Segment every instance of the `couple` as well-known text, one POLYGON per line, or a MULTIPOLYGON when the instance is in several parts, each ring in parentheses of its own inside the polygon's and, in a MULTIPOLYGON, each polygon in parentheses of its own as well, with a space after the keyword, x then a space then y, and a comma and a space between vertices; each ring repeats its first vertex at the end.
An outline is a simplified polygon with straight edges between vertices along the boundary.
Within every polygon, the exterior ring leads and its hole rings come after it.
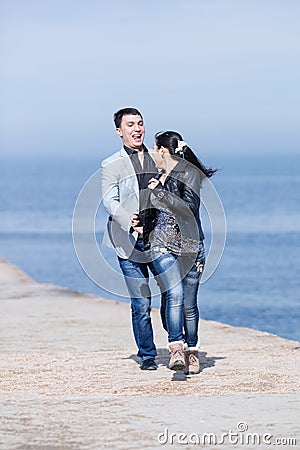
POLYGON ((197 294, 201 275, 205 261, 204 238, 199 215, 201 185, 203 178, 212 176, 215 170, 205 168, 184 141, 179 133, 172 131, 156 133, 152 157, 148 152, 143 142, 145 133, 144 122, 141 114, 136 108, 124 108, 114 114, 115 130, 122 140, 123 145, 121 149, 102 162, 101 173, 103 203, 109 217, 106 237, 116 250, 120 267, 124 276, 131 300, 132 326, 142 370, 154 370, 158 368, 155 362, 156 351, 150 314, 151 308, 151 294, 148 282, 150 269, 160 287, 161 295, 161 305, 160 312, 163 325, 168 333, 168 344, 170 355, 169 368, 173 370, 184 370, 186 374, 200 373, 198 350, 198 330, 199 314, 197 302, 197 294))

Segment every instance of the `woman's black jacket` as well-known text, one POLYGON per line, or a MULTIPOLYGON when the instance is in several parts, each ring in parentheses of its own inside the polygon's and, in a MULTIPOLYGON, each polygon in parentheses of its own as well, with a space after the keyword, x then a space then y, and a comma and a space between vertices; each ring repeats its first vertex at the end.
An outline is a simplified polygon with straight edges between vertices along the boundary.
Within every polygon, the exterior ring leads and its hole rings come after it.
POLYGON ((150 234, 154 227, 156 222, 157 209, 159 209, 159 203, 171 210, 177 221, 182 236, 200 241, 204 240, 204 235, 202 230, 199 210, 200 206, 200 194, 201 182, 200 171, 192 164, 180 158, 178 163, 168 175, 163 186, 160 182, 154 190, 149 190, 149 196, 147 208, 145 215, 144 230, 143 237, 145 250, 150 249, 150 234))

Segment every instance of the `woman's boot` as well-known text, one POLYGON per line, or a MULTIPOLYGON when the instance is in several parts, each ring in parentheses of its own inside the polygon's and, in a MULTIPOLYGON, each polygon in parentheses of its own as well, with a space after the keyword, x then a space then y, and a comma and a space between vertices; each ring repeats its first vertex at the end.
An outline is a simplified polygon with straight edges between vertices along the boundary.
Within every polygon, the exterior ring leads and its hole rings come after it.
POLYGON ((197 374, 200 372, 199 353, 197 349, 191 349, 187 348, 184 352, 185 360, 185 368, 184 373, 187 374, 197 374))
POLYGON ((173 342, 169 343, 169 350, 170 354, 169 369, 177 371, 184 369, 185 365, 185 360, 184 356, 183 343, 182 341, 175 341, 177 342, 173 342))

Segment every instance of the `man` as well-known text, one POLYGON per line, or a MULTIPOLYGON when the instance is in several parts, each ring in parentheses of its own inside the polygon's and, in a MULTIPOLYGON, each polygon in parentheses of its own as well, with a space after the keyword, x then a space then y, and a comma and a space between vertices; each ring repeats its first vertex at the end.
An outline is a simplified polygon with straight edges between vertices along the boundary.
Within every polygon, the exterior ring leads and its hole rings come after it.
POLYGON ((148 268, 152 269, 151 263, 147 260, 144 250, 142 231, 145 224, 145 200, 148 189, 148 181, 158 173, 155 164, 143 143, 145 133, 144 122, 141 114, 136 108, 124 108, 114 113, 114 121, 117 133, 122 140, 123 148, 103 161, 101 174, 103 203, 105 208, 109 215, 107 231, 111 242, 116 250, 120 266, 124 276, 131 300, 132 324, 135 340, 138 347, 138 354, 141 358, 141 370, 156 370, 157 366, 155 362, 156 348, 153 339, 153 332, 150 315, 151 305, 151 295, 148 282, 148 268))

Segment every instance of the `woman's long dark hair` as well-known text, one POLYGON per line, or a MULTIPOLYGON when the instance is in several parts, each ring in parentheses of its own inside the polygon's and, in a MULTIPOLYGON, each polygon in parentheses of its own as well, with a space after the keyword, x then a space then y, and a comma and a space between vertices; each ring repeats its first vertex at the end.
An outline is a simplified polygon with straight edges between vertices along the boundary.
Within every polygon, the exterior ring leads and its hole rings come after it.
POLYGON ((156 133, 155 138, 155 142, 158 148, 164 147, 168 149, 171 155, 177 157, 184 159, 192 164, 200 170, 201 176, 201 181, 206 177, 210 178, 212 176, 217 172, 217 169, 208 168, 204 166, 202 162, 199 160, 191 149, 191 148, 186 145, 183 146, 180 152, 176 151, 178 148, 179 141, 183 141, 182 136, 178 132, 172 131, 162 132, 156 133))

